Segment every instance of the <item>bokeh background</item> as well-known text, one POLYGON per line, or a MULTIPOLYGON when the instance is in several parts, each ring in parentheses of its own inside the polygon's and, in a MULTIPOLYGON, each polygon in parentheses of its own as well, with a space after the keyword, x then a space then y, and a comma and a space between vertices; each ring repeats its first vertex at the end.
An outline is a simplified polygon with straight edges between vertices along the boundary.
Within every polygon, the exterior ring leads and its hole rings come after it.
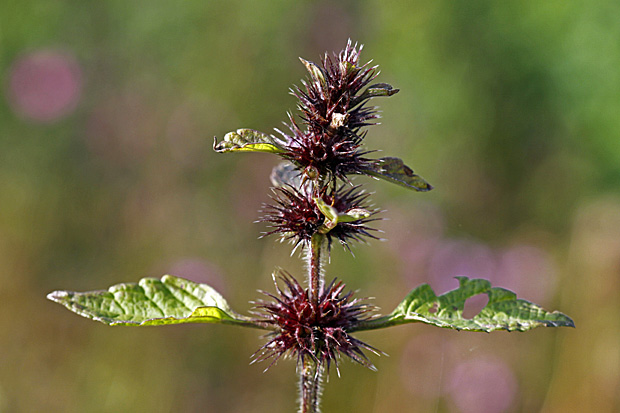
POLYGON ((366 146, 403 159, 437 188, 421 195, 385 183, 361 178, 387 219, 377 224, 388 241, 355 247, 354 256, 335 248, 328 271, 388 312, 422 281, 441 292, 456 287, 455 275, 486 278, 552 310, 557 309, 575 318, 577 329, 540 329, 526 333, 459 333, 418 324, 359 334, 360 338, 388 353, 389 357, 371 357, 380 370, 376 373, 345 361, 340 378, 332 373, 323 401, 326 412, 612 412, 620 410, 620 5, 616 0, 485 2, 367 0, 355 1, 66 1, 4 0, 0 15, 0 412, 291 412, 296 408, 295 362, 285 361, 263 374, 264 365, 248 365, 251 354, 264 342, 256 331, 216 325, 149 328, 112 328, 78 317, 44 297, 56 289, 83 291, 170 273, 210 284, 222 292, 237 311, 246 312, 259 289, 272 290, 270 272, 278 265, 301 277, 303 266, 287 245, 256 237, 266 228, 253 222, 269 192, 268 174, 278 159, 265 154, 217 155, 211 150, 212 138, 243 126, 271 132, 296 105, 287 88, 307 75, 297 56, 317 61, 322 53, 342 49, 348 37, 365 45, 362 58, 381 65, 380 80, 402 89, 398 95, 379 101, 384 123, 369 130, 366 146))

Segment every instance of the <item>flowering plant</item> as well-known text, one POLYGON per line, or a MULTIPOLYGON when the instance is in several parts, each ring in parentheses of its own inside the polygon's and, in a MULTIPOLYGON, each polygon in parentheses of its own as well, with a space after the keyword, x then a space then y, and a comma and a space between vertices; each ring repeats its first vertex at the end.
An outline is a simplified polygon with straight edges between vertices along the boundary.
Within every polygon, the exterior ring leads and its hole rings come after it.
POLYGON ((48 297, 80 315, 111 325, 141 326, 189 323, 221 323, 266 330, 268 341, 254 354, 253 362, 268 362, 268 368, 285 355, 296 358, 299 380, 300 412, 319 412, 323 378, 333 364, 339 375, 339 360, 346 358, 375 370, 366 352, 381 354, 379 350, 352 336, 357 331, 377 329, 408 323, 421 322, 450 329, 488 332, 496 330, 524 331, 541 326, 575 326, 570 318, 560 312, 549 312, 503 288, 492 287, 487 280, 458 277, 459 287, 438 297, 427 283, 417 287, 388 315, 377 315, 375 307, 347 291, 342 281, 325 279, 325 259, 335 241, 349 250, 351 243, 377 237, 371 225, 379 211, 368 205, 369 195, 351 181, 354 175, 365 175, 389 181, 418 192, 430 191, 433 187, 400 160, 393 157, 371 158, 373 151, 364 148, 365 128, 372 125, 378 117, 377 108, 368 104, 372 98, 393 96, 399 91, 386 83, 370 84, 378 75, 377 67, 359 63, 361 48, 350 43, 338 54, 324 56, 320 65, 301 59, 309 73, 309 79, 291 91, 298 99, 301 116, 298 122, 290 113, 286 132, 276 130, 278 136, 247 129, 239 129, 214 142, 214 150, 221 153, 264 152, 276 154, 284 160, 272 172, 273 202, 263 207, 261 221, 270 226, 265 236, 274 235, 291 242, 305 257, 307 264, 305 286, 284 270, 274 272, 275 293, 263 292, 265 298, 256 302, 250 315, 243 315, 232 310, 224 298, 210 286, 168 275, 160 279, 144 278, 138 282, 115 285, 106 290, 81 293, 66 291, 52 292, 48 297), (465 300, 480 294, 488 294, 488 304, 476 315, 467 319, 463 314, 465 300))

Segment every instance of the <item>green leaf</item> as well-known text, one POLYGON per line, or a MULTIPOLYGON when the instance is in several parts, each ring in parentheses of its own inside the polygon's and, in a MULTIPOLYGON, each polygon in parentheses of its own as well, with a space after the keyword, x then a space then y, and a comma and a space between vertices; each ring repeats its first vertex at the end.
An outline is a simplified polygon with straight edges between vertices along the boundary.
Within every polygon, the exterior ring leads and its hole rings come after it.
POLYGON ((397 184, 416 191, 426 192, 434 188, 422 178, 415 174, 413 170, 403 163, 402 159, 391 157, 387 157, 376 160, 365 172, 369 175, 377 177, 397 184))
POLYGON ((322 234, 326 234, 337 226, 339 222, 346 223, 353 222, 367 218, 372 214, 370 212, 362 208, 354 208, 342 213, 332 206, 328 204, 320 197, 313 197, 313 200, 321 212, 325 217, 324 223, 319 227, 318 232, 322 234))
POLYGON ((488 332, 496 330, 519 331, 526 331, 540 326, 555 327, 574 327, 574 320, 559 312, 548 312, 539 306, 528 301, 516 298, 516 294, 506 289, 491 286, 489 281, 482 279, 469 279, 465 277, 456 277, 459 281, 460 287, 437 297, 428 284, 424 284, 413 290, 405 299, 390 315, 369 321, 355 330, 363 330, 373 329, 409 323, 422 322, 440 327, 461 330, 488 332), (479 294, 486 294, 488 298, 488 303, 479 313, 471 318, 463 318, 463 312, 466 300, 479 294))
POLYGON ((333 222, 334 222, 336 225, 339 219, 339 214, 337 209, 330 205, 325 202, 322 198, 318 197, 314 197, 313 199, 319 210, 324 215, 326 219, 333 222))
POLYGON ((338 221, 345 223, 350 222, 354 222, 363 219, 367 218, 372 214, 368 210, 361 208, 354 208, 350 210, 343 213, 338 213, 338 221))
POLYGON ((360 95, 352 99, 351 104, 351 108, 373 97, 391 96, 399 92, 399 89, 393 88, 390 84, 384 83, 380 83, 371 85, 360 95))
POLYGON ((216 152, 259 152, 274 153, 278 154, 286 151, 283 146, 282 142, 274 136, 250 129, 239 129, 235 131, 227 133, 221 142, 217 142, 217 138, 215 138, 213 147, 216 152))
POLYGON ((212 287, 165 274, 160 280, 153 278, 143 278, 137 283, 126 283, 115 285, 106 290, 86 292, 56 291, 49 294, 48 299, 63 305, 79 315, 110 325, 140 326, 191 323, 217 323, 241 325, 260 328, 249 318, 238 314, 231 310, 225 299, 212 287))
POLYGON ((319 80, 322 84, 325 84, 325 75, 323 71, 319 66, 314 63, 310 61, 308 61, 300 57, 300 60, 304 65, 310 74, 312 78, 319 80))
POLYGON ((314 197, 313 200, 319 209, 321 213, 325 216, 324 222, 318 230, 318 233, 325 234, 332 230, 338 224, 339 218, 339 214, 336 208, 326 203, 322 198, 318 197, 314 197))

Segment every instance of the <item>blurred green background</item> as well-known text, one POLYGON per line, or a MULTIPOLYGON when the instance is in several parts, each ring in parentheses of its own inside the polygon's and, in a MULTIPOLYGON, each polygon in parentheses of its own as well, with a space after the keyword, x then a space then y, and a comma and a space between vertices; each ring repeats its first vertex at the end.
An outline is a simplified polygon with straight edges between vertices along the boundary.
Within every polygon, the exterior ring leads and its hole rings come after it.
POLYGON ((612 412, 620 410, 620 5, 615 1, 340 1, 25 1, 5 0, 0 8, 0 74, 3 96, 0 107, 0 412, 291 412, 296 408, 295 362, 284 360, 264 374, 265 365, 248 365, 252 353, 264 342, 256 331, 216 325, 149 328, 111 328, 76 316, 44 297, 56 288, 83 291, 170 273, 215 286, 239 312, 247 312, 259 289, 272 290, 270 272, 278 265, 301 277, 303 266, 287 245, 256 238, 265 227, 252 223, 269 194, 268 174, 278 160, 268 155, 217 155, 211 150, 212 138, 243 126, 271 132, 296 106, 287 89, 307 75, 297 56, 316 61, 324 52, 341 50, 349 37, 365 45, 361 58, 381 65, 380 80, 402 89, 397 96, 377 101, 383 112, 382 125, 370 128, 366 147, 402 158, 437 188, 424 195, 360 177, 387 219, 378 224, 388 240, 355 247, 355 257, 335 248, 327 277, 339 277, 388 313, 417 284, 428 281, 439 293, 456 286, 455 275, 486 278, 548 308, 573 316, 577 329, 540 329, 527 333, 459 333, 418 324, 359 334, 360 338, 390 355, 372 358, 378 373, 344 361, 340 378, 332 371, 324 398, 325 412, 612 412))

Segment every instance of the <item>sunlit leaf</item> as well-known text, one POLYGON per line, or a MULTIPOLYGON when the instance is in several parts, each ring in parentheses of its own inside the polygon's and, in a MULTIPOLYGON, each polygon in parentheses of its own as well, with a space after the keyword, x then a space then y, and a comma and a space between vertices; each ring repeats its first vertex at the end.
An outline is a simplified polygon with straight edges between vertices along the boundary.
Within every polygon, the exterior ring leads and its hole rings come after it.
POLYGON ((337 223, 339 219, 339 214, 337 209, 327 203, 320 197, 314 197, 313 199, 319 210, 324 215, 327 220, 337 223))
POLYGON ((300 60, 304 65, 306 67, 312 78, 319 80, 321 83, 325 84, 325 75, 323 69, 314 63, 310 61, 308 61, 300 57, 300 60))
POLYGON ((399 89, 393 88, 390 84, 384 83, 380 83, 371 85, 360 95, 351 100, 351 106, 353 107, 364 101, 369 99, 373 97, 391 96, 399 92, 399 89))
POLYGON ((314 197, 313 200, 322 214, 323 214, 325 218, 323 223, 318 230, 318 233, 325 234, 335 228, 338 223, 339 219, 339 214, 336 208, 328 204, 320 197, 314 197))
POLYGON ((224 298, 210 286, 165 274, 160 280, 153 278, 143 278, 137 283, 126 283, 115 285, 106 290, 86 292, 56 291, 49 294, 47 298, 61 304, 79 315, 110 325, 144 326, 153 325, 192 323, 222 323, 258 327, 250 319, 232 311, 224 298))
POLYGON ((282 142, 274 136, 250 129, 239 129, 235 131, 227 133, 222 141, 218 142, 215 137, 213 149, 217 152, 254 152, 279 153, 285 152, 282 142))
POLYGON ((402 159, 391 157, 388 157, 379 159, 366 169, 365 173, 397 184, 416 191, 428 191, 434 188, 422 178, 415 174, 413 170, 403 163, 402 159))
POLYGON ((368 218, 372 215, 370 211, 362 208, 354 208, 350 210, 343 213, 338 213, 338 221, 345 223, 352 222, 368 218))
POLYGON ((489 281, 482 279, 469 279, 465 277, 456 277, 459 281, 459 287, 442 295, 437 296, 428 284, 424 284, 413 290, 390 315, 372 320, 360 326, 355 330, 367 330, 409 323, 422 322, 444 328, 473 331, 490 332, 495 330, 524 331, 543 326, 552 327, 574 327, 574 320, 559 312, 548 312, 539 306, 528 301, 516 298, 516 294, 508 290, 497 287, 492 287, 489 281), (466 299, 485 293, 488 297, 488 303, 478 314, 467 319, 463 315, 466 299))

